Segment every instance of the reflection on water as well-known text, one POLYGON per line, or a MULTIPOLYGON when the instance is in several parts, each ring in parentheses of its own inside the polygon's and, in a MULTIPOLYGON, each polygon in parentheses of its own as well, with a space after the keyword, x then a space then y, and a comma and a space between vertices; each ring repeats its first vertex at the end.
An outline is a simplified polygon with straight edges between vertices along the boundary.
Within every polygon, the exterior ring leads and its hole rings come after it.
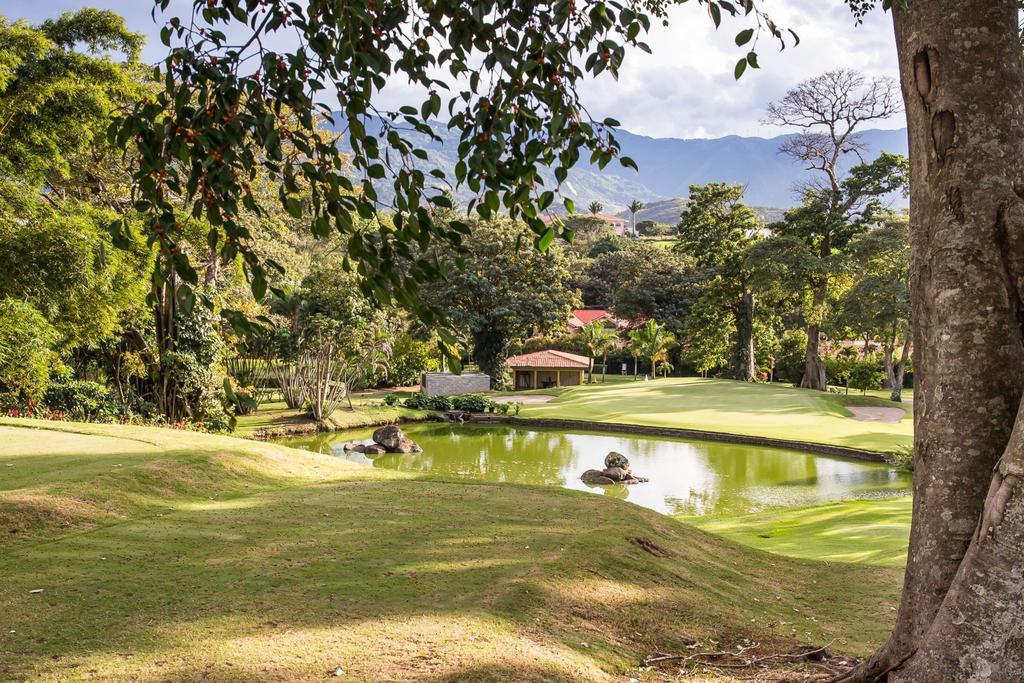
POLYGON ((372 430, 361 430, 279 440, 286 445, 327 453, 370 466, 456 478, 468 478, 499 482, 551 485, 615 496, 660 512, 674 514, 737 514, 775 507, 804 505, 846 498, 872 498, 907 494, 911 484, 910 475, 881 464, 821 456, 798 451, 712 442, 593 433, 568 433, 555 430, 431 423, 403 427, 404 432, 423 447, 423 453, 374 456, 343 452, 342 445, 350 441, 369 443, 372 430), (613 449, 629 457, 635 473, 649 478, 651 482, 625 487, 588 486, 578 478, 586 469, 603 467, 603 457, 613 449))

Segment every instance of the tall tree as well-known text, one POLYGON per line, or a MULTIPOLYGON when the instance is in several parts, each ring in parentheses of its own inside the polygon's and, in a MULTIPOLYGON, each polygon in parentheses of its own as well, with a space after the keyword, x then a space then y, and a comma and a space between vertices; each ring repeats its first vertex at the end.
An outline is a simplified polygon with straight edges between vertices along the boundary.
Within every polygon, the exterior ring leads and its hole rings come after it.
MULTIPOLYGON (((787 139, 780 148, 780 152, 800 161, 818 174, 800 190, 805 197, 813 197, 812 205, 818 214, 812 222, 819 227, 811 232, 817 254, 825 262, 836 247, 838 232, 864 197, 862 192, 844 191, 843 164, 850 156, 863 162, 862 153, 866 149, 857 131, 865 124, 889 118, 900 111, 897 86, 888 78, 867 79, 852 70, 834 70, 805 81, 786 93, 783 98, 768 105, 765 123, 798 129, 800 133, 787 139)), ((807 325, 808 345, 806 350, 805 369, 800 386, 827 391, 827 377, 819 351, 822 317, 828 295, 828 273, 826 268, 812 287, 812 300, 807 325)))
POLYGON ((599 201, 594 200, 588 205, 588 209, 589 213, 594 215, 599 214, 603 211, 604 205, 599 201))
MULTIPOLYGON (((1021 62, 1018 0, 965 0, 954 7, 938 0, 894 3, 892 10, 908 126, 911 167, 910 237, 915 366, 914 509, 902 600, 893 633, 881 649, 842 680, 851 681, 973 681, 1019 681, 1024 665, 1021 608, 1021 549, 1024 545, 1024 403, 1024 340, 1020 321, 1024 264, 1024 214, 1020 181, 1024 174, 1024 159, 1015 151, 1024 147, 1024 66, 1021 62)), ((857 2, 862 12, 875 3, 857 2)))
POLYGON ((741 202, 744 186, 713 183, 705 185, 694 185, 689 187, 689 201, 680 216, 676 249, 695 258, 698 266, 709 270, 713 278, 708 295, 717 300, 724 300, 731 310, 734 321, 734 347, 730 373, 733 378, 745 381, 755 381, 757 373, 754 344, 755 297, 745 254, 755 240, 761 224, 753 210, 741 202))
POLYGON ((651 379, 655 379, 657 375, 657 361, 676 343, 675 336, 662 325, 653 319, 649 319, 644 325, 630 333, 630 342, 634 355, 648 359, 651 364, 651 379))
POLYGON ((527 226, 507 219, 475 222, 462 251, 439 250, 438 261, 450 271, 445 280, 424 285, 419 294, 426 302, 442 311, 458 330, 464 331, 472 342, 473 356, 483 371, 491 376, 495 386, 501 386, 506 360, 514 348, 533 334, 543 334, 564 327, 573 309, 579 305, 578 295, 563 284, 569 279, 568 259, 559 247, 542 254, 535 249, 519 248, 527 226), (461 269, 457 264, 458 260, 465 261, 461 269))
POLYGON ((645 204, 640 200, 634 199, 628 206, 627 208, 631 216, 631 222, 632 228, 631 233, 634 238, 638 236, 636 221, 636 214, 645 208, 645 204))
POLYGON ((878 340, 882 347, 886 379, 883 387, 890 389, 892 401, 900 402, 905 370, 910 358, 911 345, 910 334, 910 277, 908 228, 906 216, 893 216, 886 219, 883 224, 859 236, 851 243, 850 250, 855 280, 852 286, 844 293, 840 302, 840 319, 866 338, 878 340), (898 360, 893 357, 897 349, 901 352, 898 360))
POLYGON ((883 153, 873 162, 855 165, 840 183, 837 190, 808 188, 802 205, 786 212, 784 219, 769 226, 772 237, 751 249, 759 265, 776 271, 781 267, 786 271, 782 279, 802 295, 802 315, 808 335, 804 369, 799 386, 815 389, 828 388, 825 367, 821 361, 819 349, 823 328, 827 323, 837 281, 835 275, 846 271, 849 245, 853 239, 889 213, 883 199, 894 192, 904 191, 907 185, 908 160, 901 156, 883 153))
POLYGON ((587 349, 590 360, 589 382, 593 384, 593 368, 596 357, 602 355, 607 356, 608 351, 614 348, 618 341, 618 334, 613 330, 599 321, 595 321, 586 325, 579 331, 578 335, 581 342, 587 349))

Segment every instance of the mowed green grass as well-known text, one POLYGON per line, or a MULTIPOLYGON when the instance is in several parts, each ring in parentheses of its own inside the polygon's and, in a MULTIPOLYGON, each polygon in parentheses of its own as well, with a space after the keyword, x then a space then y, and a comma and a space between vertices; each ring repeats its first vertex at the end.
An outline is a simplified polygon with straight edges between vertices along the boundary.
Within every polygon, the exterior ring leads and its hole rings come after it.
POLYGON ((666 378, 649 381, 599 383, 557 390, 557 398, 549 403, 524 405, 520 414, 525 417, 572 419, 684 428, 830 444, 874 451, 887 452, 912 443, 913 420, 911 403, 897 404, 870 397, 838 395, 777 384, 751 384, 729 380, 693 378, 666 378), (853 419, 847 404, 903 408, 907 414, 897 423, 867 422, 853 419))
POLYGON ((790 559, 753 550, 619 500, 556 489, 420 479, 269 444, 155 428, 41 423, 0 419, 0 609, 0 680, 324 680, 527 680, 605 681, 630 670, 654 651, 681 651, 698 641, 726 649, 750 637, 765 651, 785 650, 802 641, 852 654, 866 654, 883 640, 891 622, 901 577, 891 568, 790 559))
POLYGON ((804 507, 788 508, 726 518, 704 517, 682 518, 704 530, 759 549, 792 557, 811 558, 823 561, 872 564, 900 568, 905 565, 913 500, 908 496, 879 500, 849 500, 804 507))

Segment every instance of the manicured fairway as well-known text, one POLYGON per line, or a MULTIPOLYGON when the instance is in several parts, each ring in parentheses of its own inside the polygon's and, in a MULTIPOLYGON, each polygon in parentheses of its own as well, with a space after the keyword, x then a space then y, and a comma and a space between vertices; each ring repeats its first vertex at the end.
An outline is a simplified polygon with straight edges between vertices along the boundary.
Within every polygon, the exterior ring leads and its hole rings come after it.
POLYGON ((766 512, 727 518, 700 517, 684 518, 689 522, 715 534, 764 550, 794 557, 814 558, 827 561, 875 564, 900 568, 905 566, 911 514, 911 500, 910 496, 881 500, 850 500, 805 507, 779 509, 766 512))
POLYGON ((525 417, 572 419, 687 428, 830 444, 875 451, 889 451, 911 444, 913 425, 910 403, 896 404, 870 397, 852 396, 848 398, 839 395, 800 389, 785 385, 751 384, 728 380, 692 378, 668 378, 645 382, 620 381, 562 389, 555 400, 547 403, 525 405, 520 414, 525 417), (864 422, 853 419, 843 403, 901 407, 908 412, 899 423, 864 422))
POLYGON ((714 640, 723 648, 754 638, 766 652, 789 648, 797 641, 831 645, 832 650, 863 655, 884 639, 898 595, 899 572, 886 567, 820 563, 771 555, 709 535, 673 519, 609 498, 547 488, 419 479, 268 444, 150 428, 34 423, 0 419, 0 611, 0 680, 323 680, 566 680, 605 681, 634 669, 645 655, 714 640))

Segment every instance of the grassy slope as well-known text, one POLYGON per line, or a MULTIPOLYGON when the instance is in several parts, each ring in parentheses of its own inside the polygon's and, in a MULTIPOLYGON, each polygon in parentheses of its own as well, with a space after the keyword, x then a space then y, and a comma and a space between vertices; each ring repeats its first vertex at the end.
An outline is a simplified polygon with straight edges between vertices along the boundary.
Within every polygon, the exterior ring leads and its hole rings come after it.
POLYGON ((635 664, 641 656, 714 637, 727 646, 746 636, 783 648, 796 639, 821 643, 841 636, 833 648, 863 654, 885 636, 900 580, 894 569, 788 560, 723 541, 663 516, 605 497, 542 488, 421 480, 268 444, 149 428, 60 424, 32 430, 23 422, 0 419, 0 608, 6 616, 0 639, 0 679, 115 679, 318 680, 340 667, 350 680, 602 680, 635 664), (628 539, 649 538, 670 554, 653 556, 628 539))
POLYGON ((728 518, 698 517, 683 518, 707 531, 756 548, 793 557, 812 558, 825 561, 865 563, 901 568, 905 565, 911 515, 912 499, 908 496, 882 500, 850 500, 805 507, 790 508, 728 518))
POLYGON ((687 428, 824 443, 877 451, 889 451, 912 442, 912 404, 901 404, 908 414, 898 423, 864 422, 852 419, 843 404, 897 406, 891 403, 869 397, 844 396, 799 389, 786 385, 749 384, 727 380, 691 378, 669 378, 646 382, 619 381, 563 389, 552 403, 525 405, 520 415, 528 417, 577 419, 687 428))

